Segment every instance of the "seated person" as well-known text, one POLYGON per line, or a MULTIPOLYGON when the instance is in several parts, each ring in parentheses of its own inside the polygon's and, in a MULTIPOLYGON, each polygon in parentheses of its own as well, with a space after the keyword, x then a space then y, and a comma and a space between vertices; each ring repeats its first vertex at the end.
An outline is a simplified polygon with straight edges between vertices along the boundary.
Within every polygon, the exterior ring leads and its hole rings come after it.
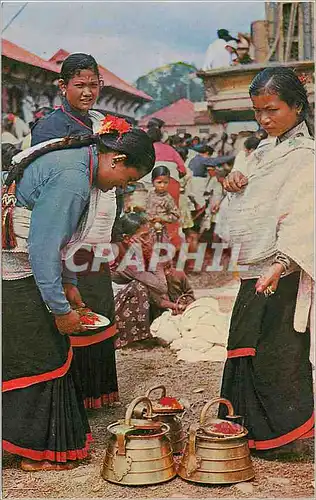
POLYGON ((195 300, 193 291, 184 272, 178 271, 173 267, 171 262, 158 264, 155 271, 148 270, 153 248, 155 241, 155 237, 145 217, 136 213, 127 213, 121 218, 120 225, 123 236, 123 241, 121 247, 125 247, 125 254, 133 243, 141 246, 145 270, 138 271, 135 265, 124 265, 124 250, 112 268, 112 277, 115 300, 116 319, 118 335, 116 342, 116 348, 125 346, 135 341, 143 340, 151 337, 150 330, 150 323, 165 310, 170 309, 176 314, 182 313, 190 303, 195 300))

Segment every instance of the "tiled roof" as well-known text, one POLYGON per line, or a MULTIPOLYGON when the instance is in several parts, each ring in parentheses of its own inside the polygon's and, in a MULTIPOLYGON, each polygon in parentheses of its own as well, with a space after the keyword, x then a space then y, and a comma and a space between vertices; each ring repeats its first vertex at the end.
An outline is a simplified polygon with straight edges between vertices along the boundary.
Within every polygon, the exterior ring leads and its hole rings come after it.
POLYGON ((164 121, 166 125, 171 126, 186 126, 195 124, 195 118, 194 103, 187 99, 180 99, 174 103, 152 114, 142 117, 139 121, 139 126, 145 127, 150 119, 154 117, 160 119, 164 121))
MULTIPOLYGON (((2 55, 10 59, 44 69, 58 74, 60 71, 60 67, 57 63, 62 61, 70 54, 62 48, 47 61, 36 55, 30 52, 7 40, 2 39, 2 55)), ((100 74, 104 81, 104 85, 110 87, 117 89, 142 99, 145 101, 151 101, 152 97, 137 89, 118 77, 103 66, 99 66, 100 74)))
POLYGON ((33 66, 41 68, 55 73, 59 73, 59 69, 57 65, 53 62, 47 61, 36 55, 30 52, 7 40, 2 39, 2 56, 33 66))

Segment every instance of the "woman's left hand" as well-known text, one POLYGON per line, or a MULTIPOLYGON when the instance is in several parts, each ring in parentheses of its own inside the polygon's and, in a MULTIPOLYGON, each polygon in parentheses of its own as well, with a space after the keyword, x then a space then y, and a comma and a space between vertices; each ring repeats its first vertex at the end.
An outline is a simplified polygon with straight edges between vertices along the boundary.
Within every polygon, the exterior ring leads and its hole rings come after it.
POLYGON ((187 306, 184 304, 174 304, 175 307, 172 310, 172 315, 178 315, 182 314, 185 310, 187 306))
POLYGON ((77 309, 83 307, 85 307, 85 303, 83 301, 79 291, 77 287, 72 284, 68 283, 67 283, 63 285, 63 286, 66 297, 70 304, 73 309, 77 309))
POLYGON ((178 313, 181 314, 186 310, 187 306, 187 304, 178 304, 178 313))
POLYGON ((273 294, 277 288, 279 280, 281 276, 284 271, 284 267, 280 263, 276 263, 271 266, 266 273, 257 280, 255 287, 257 293, 262 293, 270 290, 270 294, 273 294))

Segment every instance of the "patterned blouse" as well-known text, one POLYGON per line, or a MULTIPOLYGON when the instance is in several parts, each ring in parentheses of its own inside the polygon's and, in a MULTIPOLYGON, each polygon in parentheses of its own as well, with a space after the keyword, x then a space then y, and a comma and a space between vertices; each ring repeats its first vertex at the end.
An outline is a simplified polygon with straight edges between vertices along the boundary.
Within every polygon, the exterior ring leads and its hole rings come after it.
POLYGON ((160 193, 156 193, 156 191, 151 191, 148 197, 146 211, 147 209, 147 215, 149 219, 160 218, 164 222, 169 223, 178 221, 180 217, 180 213, 178 209, 172 196, 168 192, 160 193))

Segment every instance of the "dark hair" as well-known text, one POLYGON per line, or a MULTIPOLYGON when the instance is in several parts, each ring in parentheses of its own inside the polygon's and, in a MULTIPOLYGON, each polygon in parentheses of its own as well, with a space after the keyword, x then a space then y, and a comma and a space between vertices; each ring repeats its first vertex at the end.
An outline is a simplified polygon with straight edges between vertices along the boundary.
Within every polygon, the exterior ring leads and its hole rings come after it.
POLYGON ((202 145, 204 146, 201 146, 197 149, 198 153, 203 154, 207 153, 210 157, 214 153, 214 149, 210 146, 206 145, 202 145))
POLYGON ((217 34, 218 38, 222 39, 226 41, 234 40, 237 41, 237 39, 231 36, 228 30, 224 29, 219 29, 218 31, 217 29, 217 34))
POLYGON ((147 132, 148 136, 152 139, 153 142, 160 142, 162 138, 162 133, 160 129, 161 128, 151 127, 153 128, 149 128, 147 132))
POLYGON ((170 171, 167 166, 161 165, 160 166, 156 166, 152 171, 152 181, 154 181, 157 177, 164 176, 170 177, 170 171))
POLYGON ((88 69, 92 71, 99 77, 99 72, 97 63, 95 59, 90 55, 82 53, 73 53, 68 56, 63 62, 61 67, 60 78, 67 84, 71 78, 73 78, 76 74, 82 70, 88 69))
POLYGON ((166 123, 162 120, 154 117, 150 119, 147 124, 147 128, 157 128, 161 129, 165 124, 166 123))
POLYGON ((120 136, 116 133, 100 134, 91 135, 66 137, 54 143, 45 145, 34 151, 29 155, 18 163, 10 168, 10 171, 5 183, 8 187, 14 181, 18 182, 23 176, 24 170, 36 159, 49 152, 66 149, 79 148, 95 144, 101 152, 115 151, 126 155, 128 159, 124 162, 126 166, 133 165, 139 172, 143 176, 149 173, 153 168, 155 161, 155 151, 152 142, 146 133, 142 129, 133 128, 129 132, 125 133, 120 136))
POLYGON ((124 213, 120 219, 119 220, 118 224, 119 230, 121 234, 131 236, 135 234, 140 227, 148 222, 146 216, 139 213, 131 212, 127 213, 124 213))
POLYGON ((186 147, 179 147, 177 148, 176 149, 176 150, 181 157, 184 162, 185 162, 188 156, 188 148, 186 147))
POLYGON ((292 68, 279 66, 275 67, 266 68, 255 76, 250 85, 249 90, 250 97, 265 94, 275 94, 291 108, 295 107, 303 109, 300 114, 302 120, 305 120, 309 131, 311 135, 314 135, 314 124, 312 119, 312 115, 308 101, 307 92, 304 86, 292 68))
POLYGON ((169 136, 170 141, 170 145, 175 147, 181 145, 183 143, 183 139, 178 135, 174 135, 170 137, 169 136))
POLYGON ((8 143, 3 143, 1 147, 2 163, 2 170, 5 171, 9 170, 12 160, 13 157, 21 151, 21 149, 12 144, 8 143))
POLYGON ((253 135, 249 137, 244 141, 244 147, 248 150, 255 150, 258 146, 261 141, 262 140, 254 135, 253 135))
POLYGON ((261 140, 266 139, 268 136, 268 134, 264 129, 260 128, 255 132, 255 136, 261 140))

